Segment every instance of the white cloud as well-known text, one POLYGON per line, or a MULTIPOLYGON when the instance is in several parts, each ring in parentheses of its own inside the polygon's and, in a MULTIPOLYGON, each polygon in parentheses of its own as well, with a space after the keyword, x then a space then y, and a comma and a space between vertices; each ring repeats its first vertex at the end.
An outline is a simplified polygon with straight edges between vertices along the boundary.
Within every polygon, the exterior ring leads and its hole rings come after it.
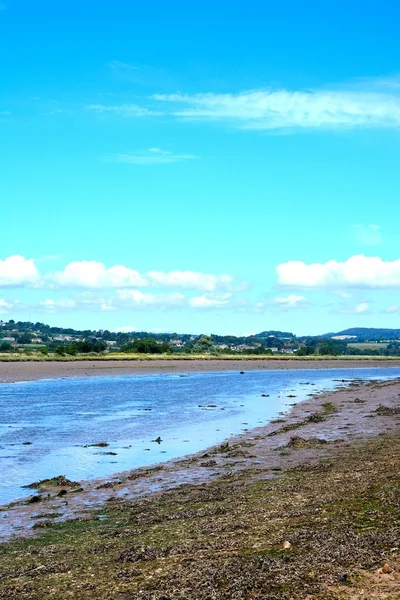
POLYGON ((219 289, 232 289, 235 284, 235 278, 227 274, 216 275, 191 271, 176 271, 169 272, 151 271, 145 273, 152 285, 166 287, 181 289, 191 289, 209 292, 219 289))
POLYGON ((261 314, 266 311, 266 307, 264 303, 260 301, 258 301, 254 304, 253 311, 256 314, 261 314))
POLYGON ((114 331, 117 333, 130 333, 136 331, 136 327, 135 327, 131 325, 125 325, 127 326, 122 326, 118 327, 113 330, 114 331))
POLYGON ((306 264, 300 261, 291 261, 278 265, 276 269, 279 284, 286 286, 317 288, 329 288, 338 289, 347 287, 364 289, 369 288, 400 288, 400 259, 392 261, 384 261, 379 257, 367 257, 363 255, 356 255, 343 262, 333 260, 323 263, 306 264))
POLYGON ((400 311, 400 306, 396 305, 390 305, 390 306, 386 308, 383 312, 387 314, 392 314, 400 311))
POLYGON ((161 114, 159 113, 137 104, 108 105, 96 104, 92 104, 90 105, 86 105, 85 109, 97 112, 103 114, 114 114, 118 116, 132 118, 143 117, 161 114))
POLYGON ((364 225, 358 224, 354 226, 355 236, 357 243, 365 245, 380 245, 382 242, 382 236, 379 225, 374 224, 364 225))
POLYGON ((370 307, 370 305, 366 302, 362 302, 356 306, 354 312, 357 314, 361 314, 366 312, 369 311, 370 307))
POLYGON ((274 304, 276 308, 286 310, 303 308, 309 304, 307 300, 304 296, 294 295, 296 294, 291 294, 286 297, 278 297, 274 299, 274 304))
POLYGON ((179 161, 196 159, 196 156, 188 154, 176 154, 156 148, 150 148, 146 153, 132 154, 131 153, 110 155, 107 160, 113 162, 143 165, 166 164, 179 162, 179 161))
POLYGON ((157 94, 153 96, 156 101, 173 105, 172 114, 178 117, 195 120, 232 122, 237 127, 262 130, 289 128, 347 128, 370 127, 400 127, 400 99, 395 86, 384 92, 358 90, 349 88, 348 90, 275 90, 262 89, 233 94, 201 93, 192 95, 184 94, 175 94, 169 95, 157 94))
POLYGON ((47 299, 38 303, 38 307, 42 309, 47 312, 57 312, 61 310, 71 310, 77 308, 77 302, 72 299, 63 299, 55 300, 51 299, 47 299))
POLYGON ((95 261, 81 261, 79 262, 71 262, 65 267, 63 271, 56 272, 45 277, 45 280, 58 287, 79 288, 93 288, 102 289, 122 287, 148 286, 147 280, 136 271, 121 265, 117 265, 107 269, 103 263, 95 261))
MULTIPOLYGON (((97 306, 99 299, 98 295, 92 293, 101 290, 119 290, 135 288, 135 294, 138 288, 153 288, 175 290, 194 290, 207 293, 220 292, 237 292, 246 289, 247 284, 236 280, 232 275, 205 273, 190 270, 182 271, 176 270, 168 272, 153 270, 143 273, 122 265, 115 265, 108 268, 104 263, 92 260, 74 261, 67 264, 63 270, 41 274, 35 264, 34 259, 27 259, 22 256, 10 256, 0 262, 0 287, 14 287, 44 289, 76 289, 86 291, 79 296, 79 303, 84 304, 90 304, 93 300, 97 306)), ((103 310, 109 309, 109 301, 102 297, 103 310)), ((47 261, 53 257, 46 257, 47 261)))
POLYGON ((20 308, 21 306, 20 302, 18 300, 14 300, 10 301, 3 298, 0 298, 0 315, 8 314, 10 312, 14 309, 16 308, 20 308))
POLYGON ((361 314, 359 315, 364 314, 370 312, 370 304, 366 302, 360 302, 360 303, 353 307, 343 307, 339 308, 337 312, 341 313, 342 314, 355 314, 353 315, 361 314))
POLYGON ((185 296, 182 294, 177 292, 169 294, 154 294, 146 293, 136 290, 117 290, 116 296, 111 301, 112 308, 147 308, 156 307, 161 309, 175 307, 180 307, 184 305, 186 301, 185 296))
POLYGON ((231 302, 232 293, 227 293, 222 295, 204 294, 201 296, 196 297, 192 297, 189 301, 189 306, 192 308, 202 308, 200 309, 209 308, 222 308, 228 306, 231 302))
POLYGON ((0 287, 9 287, 32 286, 38 283, 40 276, 33 259, 26 259, 25 257, 18 255, 14 255, 0 261, 0 287))
POLYGON ((163 287, 173 289, 191 289, 203 291, 228 290, 236 287, 242 289, 242 284, 237 284, 233 276, 226 274, 217 275, 191 271, 178 271, 164 272, 155 270, 142 274, 137 271, 124 266, 118 265, 108 268, 102 263, 95 261, 70 262, 62 271, 46 275, 44 279, 51 285, 58 287, 93 289, 126 288, 139 287, 163 287))

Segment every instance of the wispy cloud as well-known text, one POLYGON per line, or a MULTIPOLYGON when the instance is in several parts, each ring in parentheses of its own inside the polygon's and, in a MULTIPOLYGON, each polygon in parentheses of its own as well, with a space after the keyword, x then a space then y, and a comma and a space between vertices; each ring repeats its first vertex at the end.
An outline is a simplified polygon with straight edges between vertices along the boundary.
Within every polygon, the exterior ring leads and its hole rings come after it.
POLYGON ((147 65, 127 63, 119 60, 112 60, 107 63, 108 69, 114 78, 132 85, 151 88, 159 90, 167 85, 170 90, 174 83, 174 78, 171 74, 164 70, 159 68, 147 65))
POLYGON ((189 306, 192 308, 208 309, 215 308, 223 308, 229 306, 231 302, 232 294, 230 293, 220 295, 210 294, 203 294, 202 296, 194 297, 189 300, 189 306))
POLYGON ((382 311, 386 314, 392 314, 398 312, 400 312, 400 306, 398 305, 391 305, 382 311))
POLYGON ((125 163, 139 165, 149 165, 175 163, 180 161, 196 159, 196 156, 188 154, 177 154, 157 148, 151 148, 145 152, 134 154, 128 153, 111 155, 107 160, 114 162, 125 163))
POLYGON ((375 224, 367 224, 369 225, 362 224, 358 224, 354 226, 355 240, 356 238, 357 243, 364 245, 380 245, 382 242, 382 235, 380 226, 375 224))
POLYGON ((7 300, 3 298, 0 298, 0 315, 8 315, 12 310, 19 309, 21 305, 20 301, 18 300, 7 300))
POLYGON ((308 300, 304 296, 294 295, 296 294, 291 294, 286 297, 279 297, 275 298, 274 303, 275 308, 282 310, 290 310, 304 308, 308 305, 308 300))
POLYGON ((91 104, 84 106, 86 110, 94 111, 98 113, 105 114, 113 114, 121 117, 134 118, 145 117, 155 115, 162 114, 144 106, 137 104, 106 105, 98 104, 91 104))
POLYGON ((275 90, 264 89, 247 91, 235 94, 200 93, 192 95, 186 94, 155 94, 153 99, 163 104, 172 105, 170 113, 179 118, 203 121, 220 121, 230 123, 237 127, 260 130, 286 129, 382 127, 391 128, 400 126, 400 99, 397 86, 393 86, 385 92, 351 89, 347 90, 289 90, 285 89, 275 90))

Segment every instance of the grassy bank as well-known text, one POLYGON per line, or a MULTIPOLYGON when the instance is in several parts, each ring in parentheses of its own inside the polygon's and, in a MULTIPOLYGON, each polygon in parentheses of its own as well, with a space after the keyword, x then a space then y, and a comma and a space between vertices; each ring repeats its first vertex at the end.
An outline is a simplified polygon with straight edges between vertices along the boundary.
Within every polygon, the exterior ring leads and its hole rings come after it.
POLYGON ((222 476, 210 485, 186 486, 147 501, 125 502, 115 499, 89 521, 75 520, 53 527, 50 514, 39 539, 21 540, 0 547, 0 598, 43 600, 48 598, 164 600, 187 599, 193 600, 242 598, 343 600, 347 598, 400 598, 400 581, 395 577, 398 564, 400 528, 400 481, 398 474, 400 455, 400 434, 390 434, 334 451, 329 459, 285 472, 280 479, 266 480, 262 468, 254 481, 253 471, 222 476), (383 584, 389 591, 389 595, 376 597, 383 584), (377 575, 375 570, 386 564, 383 574, 377 575))
POLYGON ((338 360, 350 362, 356 360, 369 361, 398 361, 400 357, 392 356, 340 355, 328 356, 330 355, 316 355, 300 356, 283 354, 269 355, 243 355, 221 354, 216 355, 210 354, 136 354, 116 353, 102 354, 92 353, 76 355, 59 355, 55 353, 44 355, 39 352, 27 353, 0 353, 0 362, 63 362, 96 361, 100 362, 119 361, 179 361, 186 362, 202 360, 203 361, 265 361, 269 362, 274 361, 302 361, 317 362, 329 360, 338 360))

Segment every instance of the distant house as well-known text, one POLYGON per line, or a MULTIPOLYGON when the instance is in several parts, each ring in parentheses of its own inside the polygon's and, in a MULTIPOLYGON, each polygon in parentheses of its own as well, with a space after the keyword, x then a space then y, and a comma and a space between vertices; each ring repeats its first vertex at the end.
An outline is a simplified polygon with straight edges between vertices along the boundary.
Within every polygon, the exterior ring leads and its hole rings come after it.
POLYGON ((179 347, 183 347, 185 345, 183 341, 179 339, 172 339, 174 340, 170 340, 169 344, 172 346, 179 347))
POLYGON ((356 339, 357 337, 358 336, 349 335, 340 335, 336 336, 332 336, 331 340, 339 340, 356 339))
POLYGON ((34 343, 42 343, 42 338, 37 337, 33 337, 35 338, 32 338, 31 342, 34 343))
POLYGON ((244 344, 238 344, 240 345, 233 346, 232 349, 236 351, 240 351, 249 350, 254 348, 255 347, 244 344))
POLYGON ((107 342, 106 340, 106 345, 109 346, 115 346, 117 345, 117 341, 109 340, 107 342))
POLYGON ((54 335, 53 340, 58 341, 74 341, 78 339, 76 337, 68 335, 61 334, 56 336, 55 337, 54 335))
POLYGON ((15 337, 3 337, 0 341, 7 342, 14 342, 16 341, 15 337))

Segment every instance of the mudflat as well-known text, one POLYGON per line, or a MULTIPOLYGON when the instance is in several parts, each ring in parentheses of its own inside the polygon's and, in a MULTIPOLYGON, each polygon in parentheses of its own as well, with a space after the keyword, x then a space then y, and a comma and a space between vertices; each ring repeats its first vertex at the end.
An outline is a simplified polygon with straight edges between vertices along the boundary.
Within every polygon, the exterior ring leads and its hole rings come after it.
POLYGON ((361 359, 355 358, 321 359, 279 358, 267 357, 260 359, 216 359, 212 358, 208 359, 169 359, 101 360, 93 359, 87 360, 33 361, 18 361, 0 362, 0 383, 64 377, 107 376, 129 374, 164 373, 183 373, 213 371, 267 370, 290 369, 313 369, 379 367, 400 367, 400 359, 370 358, 361 359))
POLYGON ((195 455, 151 468, 122 473, 103 481, 69 482, 61 477, 39 483, 39 496, 4 508, 0 521, 3 538, 10 540, 0 547, 0 598, 46 599, 58 598, 146 600, 211 599, 318 599, 400 599, 400 381, 353 383, 335 392, 323 393, 295 406, 289 415, 195 455))

